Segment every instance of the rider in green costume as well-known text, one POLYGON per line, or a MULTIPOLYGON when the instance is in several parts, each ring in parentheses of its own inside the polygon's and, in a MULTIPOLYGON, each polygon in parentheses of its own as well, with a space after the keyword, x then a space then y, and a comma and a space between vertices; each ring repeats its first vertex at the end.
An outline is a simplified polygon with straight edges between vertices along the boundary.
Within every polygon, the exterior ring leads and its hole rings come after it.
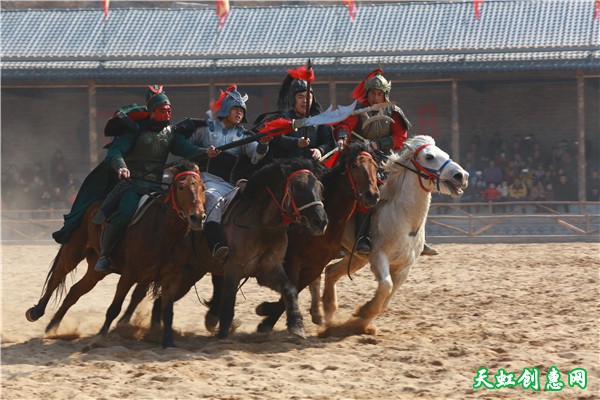
POLYGON ((85 180, 77 196, 70 213, 65 216, 65 223, 62 229, 53 233, 54 240, 62 244, 67 243, 74 229, 78 227, 85 212, 89 205, 98 199, 105 198, 100 211, 94 218, 95 223, 104 223, 101 238, 101 255, 94 269, 96 272, 111 273, 111 263, 110 256, 136 210, 141 197, 149 191, 162 191, 162 172, 169 153, 188 158, 193 156, 196 160, 207 155, 206 149, 192 145, 187 139, 197 127, 204 126, 204 121, 189 118, 175 125, 170 125, 171 113, 171 104, 162 86, 155 85, 149 87, 146 97, 146 105, 141 107, 134 105, 120 110, 109 120, 105 129, 105 136, 116 136, 108 147, 108 152, 102 163, 91 172, 85 180))

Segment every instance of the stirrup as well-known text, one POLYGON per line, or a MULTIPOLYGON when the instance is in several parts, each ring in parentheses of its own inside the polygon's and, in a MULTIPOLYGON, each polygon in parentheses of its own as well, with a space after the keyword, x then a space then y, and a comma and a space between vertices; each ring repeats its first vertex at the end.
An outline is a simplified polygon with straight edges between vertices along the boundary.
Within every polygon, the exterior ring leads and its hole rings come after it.
POLYGON ((371 248, 370 239, 366 236, 364 236, 360 238, 356 244, 356 248, 355 251, 357 254, 364 255, 369 255, 371 250, 371 248))
POLYGON ((98 260, 94 267, 94 271, 100 273, 109 274, 113 272, 111 268, 112 261, 106 256, 101 256, 98 260))
POLYGON ((228 246, 220 246, 220 244, 216 244, 218 245, 214 248, 212 257, 214 262, 220 265, 224 264, 229 253, 229 249, 228 246))

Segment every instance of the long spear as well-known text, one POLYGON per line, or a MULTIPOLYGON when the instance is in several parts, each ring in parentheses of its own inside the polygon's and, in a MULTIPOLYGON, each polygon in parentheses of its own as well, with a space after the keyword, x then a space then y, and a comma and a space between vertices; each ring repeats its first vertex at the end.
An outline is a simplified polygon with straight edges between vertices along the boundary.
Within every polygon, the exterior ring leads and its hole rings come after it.
MULTIPOLYGON (((307 80, 307 99, 305 116, 308 118, 310 117, 311 101, 311 84, 312 80, 307 80)), ((310 59, 308 59, 307 64, 307 69, 309 76, 312 75, 314 80, 314 75, 312 69, 312 64, 310 59)), ((308 129, 304 129, 304 133, 303 138, 306 139, 308 138, 308 129)))

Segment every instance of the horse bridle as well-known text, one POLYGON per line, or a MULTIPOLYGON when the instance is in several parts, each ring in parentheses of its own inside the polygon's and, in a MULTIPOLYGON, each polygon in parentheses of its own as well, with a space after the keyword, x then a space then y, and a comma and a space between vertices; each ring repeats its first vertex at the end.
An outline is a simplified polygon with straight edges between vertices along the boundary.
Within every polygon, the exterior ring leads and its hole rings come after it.
POLYGON ((197 172, 193 171, 182 171, 175 175, 173 182, 169 189, 169 191, 164 201, 168 206, 170 202, 171 207, 177 214, 181 219, 185 219, 186 217, 185 213, 181 210, 179 208, 175 202, 175 198, 174 193, 175 184, 179 178, 183 176, 190 175, 197 177, 200 181, 200 176, 197 172))
POLYGON ((300 223, 302 217, 300 212, 310 207, 319 205, 323 206, 322 200, 313 201, 299 207, 296 205, 291 186, 291 180, 297 175, 303 173, 307 173, 313 176, 312 172, 307 169, 302 169, 294 172, 288 176, 286 183, 282 200, 279 202, 269 186, 265 188, 275 202, 280 211, 283 220, 281 225, 284 226, 293 223, 300 223), (286 211, 286 208, 291 204, 292 212, 286 211))
MULTIPOLYGON (((356 201, 360 201, 363 196, 363 195, 357 188, 351 173, 350 167, 351 167, 350 163, 348 163, 346 169, 346 171, 350 185, 356 201)), ((362 151, 358 154, 368 156, 368 158, 374 161, 373 158, 370 153, 369 153, 365 151, 362 151)))
MULTIPOLYGON (((432 145, 430 142, 419 147, 414 153, 411 159, 411 163, 415 166, 415 170, 399 162, 394 161, 395 164, 399 165, 412 172, 418 175, 420 187, 426 192, 430 192, 433 191, 425 187, 422 181, 424 180, 435 183, 437 190, 440 191, 440 178, 443 171, 449 163, 453 162, 451 158, 445 161, 440 168, 436 170, 434 169, 424 167, 418 162, 416 158, 419 152, 425 148, 432 145)), ((389 161, 389 157, 380 151, 377 151, 377 155, 389 161)))

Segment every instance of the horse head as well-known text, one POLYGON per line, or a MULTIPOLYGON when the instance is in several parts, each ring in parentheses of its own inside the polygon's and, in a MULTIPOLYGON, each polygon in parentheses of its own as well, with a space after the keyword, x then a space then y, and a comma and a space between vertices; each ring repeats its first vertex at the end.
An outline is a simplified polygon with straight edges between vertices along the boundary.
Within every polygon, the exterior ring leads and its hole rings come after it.
POLYGON ((377 165, 368 147, 362 143, 356 142, 346 146, 340 154, 340 159, 337 168, 345 168, 345 174, 350 184, 351 189, 354 193, 356 200, 360 202, 365 208, 372 208, 378 203, 380 196, 377 177, 377 165))
POLYGON ((405 142, 399 155, 391 157, 386 165, 386 169, 389 169, 393 163, 399 164, 408 169, 414 172, 418 175, 421 188, 427 192, 435 191, 454 197, 461 197, 468 185, 469 174, 457 163, 451 160, 448 154, 435 145, 434 139, 429 136, 423 135, 419 135, 405 142))
POLYGON ((319 176, 324 172, 322 167, 318 166, 312 160, 297 160, 297 163, 291 160, 287 160, 286 164, 280 164, 281 170, 285 178, 285 185, 283 191, 283 199, 281 203, 281 207, 289 218, 291 222, 298 223, 306 227, 311 235, 322 235, 325 231, 328 222, 328 218, 323 203, 323 185, 315 174, 316 171, 319 176))
POLYGON ((204 183, 200 177, 200 172, 197 165, 188 161, 184 161, 175 167, 169 168, 174 177, 169 193, 166 200, 182 219, 187 219, 189 226, 192 230, 201 230, 206 219, 205 206, 205 192, 206 188, 204 183))

